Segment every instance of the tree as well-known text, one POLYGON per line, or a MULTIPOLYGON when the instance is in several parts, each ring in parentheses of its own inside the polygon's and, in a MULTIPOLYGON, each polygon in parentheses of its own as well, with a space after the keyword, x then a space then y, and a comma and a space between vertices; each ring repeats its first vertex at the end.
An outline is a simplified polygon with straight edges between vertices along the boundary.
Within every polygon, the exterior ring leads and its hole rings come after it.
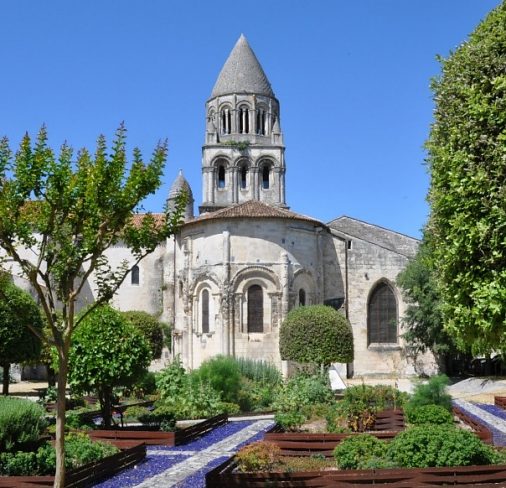
POLYGON ((152 357, 152 359, 161 359, 162 351, 164 344, 164 338, 162 328, 162 324, 154 317, 148 313, 143 311, 126 311, 121 314, 141 332, 150 345, 152 357))
POLYGON ((436 106, 433 123, 427 145, 431 184, 428 198, 431 206, 428 228, 435 271, 442 300, 442 311, 446 330, 455 338, 460 348, 471 347, 474 353, 487 353, 505 347, 506 315, 506 136, 506 3, 501 3, 477 28, 467 41, 446 59, 441 59, 442 73, 432 84, 436 106))
POLYGON ((16 286, 8 274, 0 272, 0 364, 3 369, 3 394, 8 396, 10 367, 11 363, 26 361, 37 358, 40 354, 41 348, 41 341, 29 328, 40 331, 42 330, 42 321, 39 309, 31 295, 16 286))
POLYGON ((56 437, 56 451, 57 455, 55 487, 63 487, 65 480, 64 451, 65 393, 67 383, 69 351, 74 330, 94 307, 109 300, 128 274, 129 269, 155 248, 157 244, 175 231, 180 223, 185 195, 180 193, 174 212, 159 221, 148 213, 141 219, 133 219, 133 215, 140 202, 159 187, 167 150, 166 143, 158 143, 149 163, 144 163, 139 149, 134 149, 131 163, 127 164, 126 147, 126 129, 122 126, 118 129, 109 155, 104 136, 99 136, 94 155, 85 149, 80 150, 74 159, 73 150, 64 143, 57 157, 48 145, 46 129, 42 128, 33 144, 28 134, 23 137, 17 152, 14 156, 5 137, 0 142, 0 245, 17 267, 12 270, 26 277, 36 292, 51 330, 51 336, 42 338, 49 341, 56 347, 58 358, 58 387, 56 437), (130 247, 133 261, 112 269, 104 252, 121 239, 130 247), (76 317, 77 300, 88 280, 94 280, 96 288, 96 303, 90 306, 85 314, 76 317))
POLYGON ((441 311, 440 296, 436 284, 436 280, 430 259, 431 252, 427 241, 424 237, 415 256, 397 278, 397 283, 402 290, 405 301, 408 305, 403 319, 403 323, 406 331, 402 336, 415 356, 428 350, 432 352, 442 370, 448 369, 449 359, 457 353, 454 342, 445 330, 441 311))
POLYGON ((69 357, 69 385, 77 392, 83 393, 96 391, 99 398, 104 425, 109 428, 111 424, 111 415, 113 388, 122 386, 129 387, 145 374, 152 358, 149 343, 138 329, 133 325, 119 312, 106 305, 102 305, 86 315, 79 328, 75 331, 69 357))
POLYGON ((334 362, 346 363, 353 361, 353 335, 351 327, 347 319, 339 312, 328 306, 320 305, 311 305, 313 306, 299 307, 291 310, 282 324, 280 330, 280 349, 281 359, 290 360, 302 363, 314 363, 327 366, 334 362))

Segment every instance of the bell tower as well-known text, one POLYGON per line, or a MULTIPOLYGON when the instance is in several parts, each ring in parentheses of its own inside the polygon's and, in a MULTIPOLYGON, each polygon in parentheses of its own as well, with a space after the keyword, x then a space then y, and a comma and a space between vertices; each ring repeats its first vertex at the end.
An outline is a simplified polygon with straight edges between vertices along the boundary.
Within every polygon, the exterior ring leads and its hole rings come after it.
POLYGON ((245 37, 241 35, 225 63, 219 75, 206 106, 206 130, 202 161, 203 202, 199 209, 201 213, 213 211, 250 200, 255 200, 287 209, 285 197, 285 169, 283 137, 280 126, 280 116, 279 103, 261 66, 245 37))

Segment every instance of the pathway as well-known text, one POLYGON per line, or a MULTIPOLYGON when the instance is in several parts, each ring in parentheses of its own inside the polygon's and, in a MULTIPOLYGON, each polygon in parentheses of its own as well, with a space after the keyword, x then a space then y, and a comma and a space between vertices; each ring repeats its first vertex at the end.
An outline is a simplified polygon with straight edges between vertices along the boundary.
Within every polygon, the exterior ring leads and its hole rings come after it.
POLYGON ((205 484, 205 474, 211 469, 227 459, 243 446, 256 440, 263 438, 264 433, 273 425, 273 421, 269 419, 231 422, 214 430, 197 440, 182 446, 175 447, 155 446, 149 446, 145 462, 134 468, 124 471, 118 475, 97 485, 101 488, 155 488, 159 487, 196 488, 203 488, 205 484))

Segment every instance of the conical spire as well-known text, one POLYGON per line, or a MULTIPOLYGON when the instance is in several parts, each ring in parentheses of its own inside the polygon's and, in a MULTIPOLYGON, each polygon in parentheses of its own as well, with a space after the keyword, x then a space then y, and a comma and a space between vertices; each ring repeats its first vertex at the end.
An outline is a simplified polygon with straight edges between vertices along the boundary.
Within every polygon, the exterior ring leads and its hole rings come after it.
POLYGON ((182 171, 180 168, 178 175, 171 186, 168 197, 170 199, 174 199, 181 191, 185 191, 190 199, 193 199, 193 196, 191 188, 188 182, 184 176, 182 171))
POLYGON ((235 93, 248 93, 275 97, 272 88, 259 62, 251 48, 245 36, 241 34, 223 67, 219 75, 212 92, 211 98, 223 95, 235 93))

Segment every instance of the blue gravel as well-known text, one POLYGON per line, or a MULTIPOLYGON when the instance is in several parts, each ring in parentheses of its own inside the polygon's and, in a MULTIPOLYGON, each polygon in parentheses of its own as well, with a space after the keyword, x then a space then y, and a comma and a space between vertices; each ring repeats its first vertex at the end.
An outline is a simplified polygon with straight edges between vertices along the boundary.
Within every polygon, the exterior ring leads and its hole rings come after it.
POLYGON ((152 456, 148 455, 143 463, 124 471, 117 475, 95 486, 102 488, 122 488, 133 487, 147 479, 159 474, 168 469, 176 464, 188 459, 189 456, 179 455, 170 456, 168 455, 158 455, 152 456))
POLYGON ((215 459, 209 463, 203 468, 199 470, 194 474, 188 477, 182 482, 176 485, 176 488, 205 488, 205 477, 206 473, 220 464, 226 461, 230 457, 224 456, 215 459))

